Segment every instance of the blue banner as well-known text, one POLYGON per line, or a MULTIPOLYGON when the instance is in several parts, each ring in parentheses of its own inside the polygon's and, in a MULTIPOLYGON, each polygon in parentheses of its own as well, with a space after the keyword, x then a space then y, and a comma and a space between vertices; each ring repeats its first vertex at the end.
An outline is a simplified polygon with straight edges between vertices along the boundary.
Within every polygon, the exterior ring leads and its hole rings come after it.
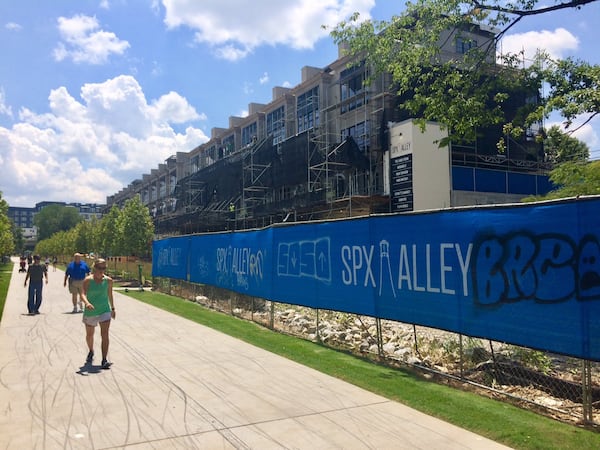
POLYGON ((484 207, 274 226, 263 230, 191 236, 161 240, 154 243, 153 275, 182 279, 221 287, 253 296, 310 307, 348 312, 432 327, 597 361, 600 357, 600 197, 526 205, 484 207))
POLYGON ((153 242, 152 275, 156 276, 186 280, 188 280, 190 248, 190 243, 192 239, 189 235, 182 237, 176 237, 155 241, 153 242))

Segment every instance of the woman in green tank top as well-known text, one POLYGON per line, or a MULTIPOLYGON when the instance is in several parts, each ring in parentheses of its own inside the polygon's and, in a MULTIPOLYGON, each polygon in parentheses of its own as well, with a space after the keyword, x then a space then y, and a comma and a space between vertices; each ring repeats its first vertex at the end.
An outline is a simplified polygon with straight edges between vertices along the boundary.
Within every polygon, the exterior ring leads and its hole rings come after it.
POLYGON ((97 259, 93 266, 93 273, 84 279, 83 286, 83 302, 85 306, 83 317, 83 322, 86 328, 86 341, 89 351, 86 360, 86 364, 91 364, 94 356, 94 334, 96 325, 100 324, 101 338, 101 345, 102 359, 101 368, 108 369, 111 364, 107 359, 109 344, 109 330, 111 319, 115 319, 116 315, 114 306, 113 293, 113 280, 104 273, 106 269, 106 261, 103 259, 97 259))

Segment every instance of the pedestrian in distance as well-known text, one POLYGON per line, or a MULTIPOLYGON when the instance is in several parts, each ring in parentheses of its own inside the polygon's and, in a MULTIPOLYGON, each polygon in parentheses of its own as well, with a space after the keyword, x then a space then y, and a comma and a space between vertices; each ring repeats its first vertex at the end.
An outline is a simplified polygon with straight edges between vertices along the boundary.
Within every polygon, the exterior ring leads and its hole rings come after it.
POLYGON ((107 266, 105 259, 99 259, 94 262, 92 275, 87 276, 83 282, 83 292, 82 297, 85 308, 83 315, 83 322, 85 326, 86 334, 86 341, 89 351, 86 360, 86 364, 91 364, 94 357, 94 337, 96 326, 100 325, 101 341, 101 350, 102 356, 101 369, 108 369, 111 365, 107 358, 109 346, 109 331, 111 320, 116 318, 113 296, 113 279, 104 274, 107 266))
POLYGON ((69 291, 71 293, 73 308, 72 312, 77 313, 78 311, 77 306, 79 297, 79 312, 83 312, 83 302, 82 298, 83 288, 83 281, 90 272, 89 267, 83 259, 81 253, 75 253, 73 257, 73 261, 70 262, 65 270, 64 285, 66 287, 68 281, 69 291))
POLYGON ((44 277, 46 285, 48 282, 48 274, 47 267, 41 264, 41 258, 38 254, 33 257, 33 263, 28 267, 25 279, 24 286, 27 287, 27 283, 29 280, 28 300, 27 304, 28 308, 28 312, 30 315, 39 314, 39 309, 42 302, 42 293, 44 277))

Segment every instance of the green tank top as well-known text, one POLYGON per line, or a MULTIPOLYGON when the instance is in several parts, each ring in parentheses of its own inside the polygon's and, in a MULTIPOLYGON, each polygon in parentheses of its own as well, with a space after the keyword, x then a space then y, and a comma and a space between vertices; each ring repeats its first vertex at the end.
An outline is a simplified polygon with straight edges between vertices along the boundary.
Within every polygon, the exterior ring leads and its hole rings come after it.
POLYGON ((97 316, 111 311, 108 294, 108 277, 103 277, 102 281, 98 283, 92 278, 89 282, 87 292, 87 297, 90 303, 94 306, 94 310, 84 309, 84 316, 97 316))

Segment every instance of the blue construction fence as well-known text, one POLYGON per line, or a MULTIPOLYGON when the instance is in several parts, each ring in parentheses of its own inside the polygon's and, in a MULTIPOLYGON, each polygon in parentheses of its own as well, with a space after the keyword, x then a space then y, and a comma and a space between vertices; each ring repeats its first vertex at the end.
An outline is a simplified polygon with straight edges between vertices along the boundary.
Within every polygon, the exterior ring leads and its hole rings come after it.
POLYGON ((272 226, 266 229, 181 236, 158 240, 153 243, 153 276, 177 279, 214 286, 273 301, 369 316, 425 326, 600 362, 600 197, 583 198, 532 204, 478 207, 272 226))

